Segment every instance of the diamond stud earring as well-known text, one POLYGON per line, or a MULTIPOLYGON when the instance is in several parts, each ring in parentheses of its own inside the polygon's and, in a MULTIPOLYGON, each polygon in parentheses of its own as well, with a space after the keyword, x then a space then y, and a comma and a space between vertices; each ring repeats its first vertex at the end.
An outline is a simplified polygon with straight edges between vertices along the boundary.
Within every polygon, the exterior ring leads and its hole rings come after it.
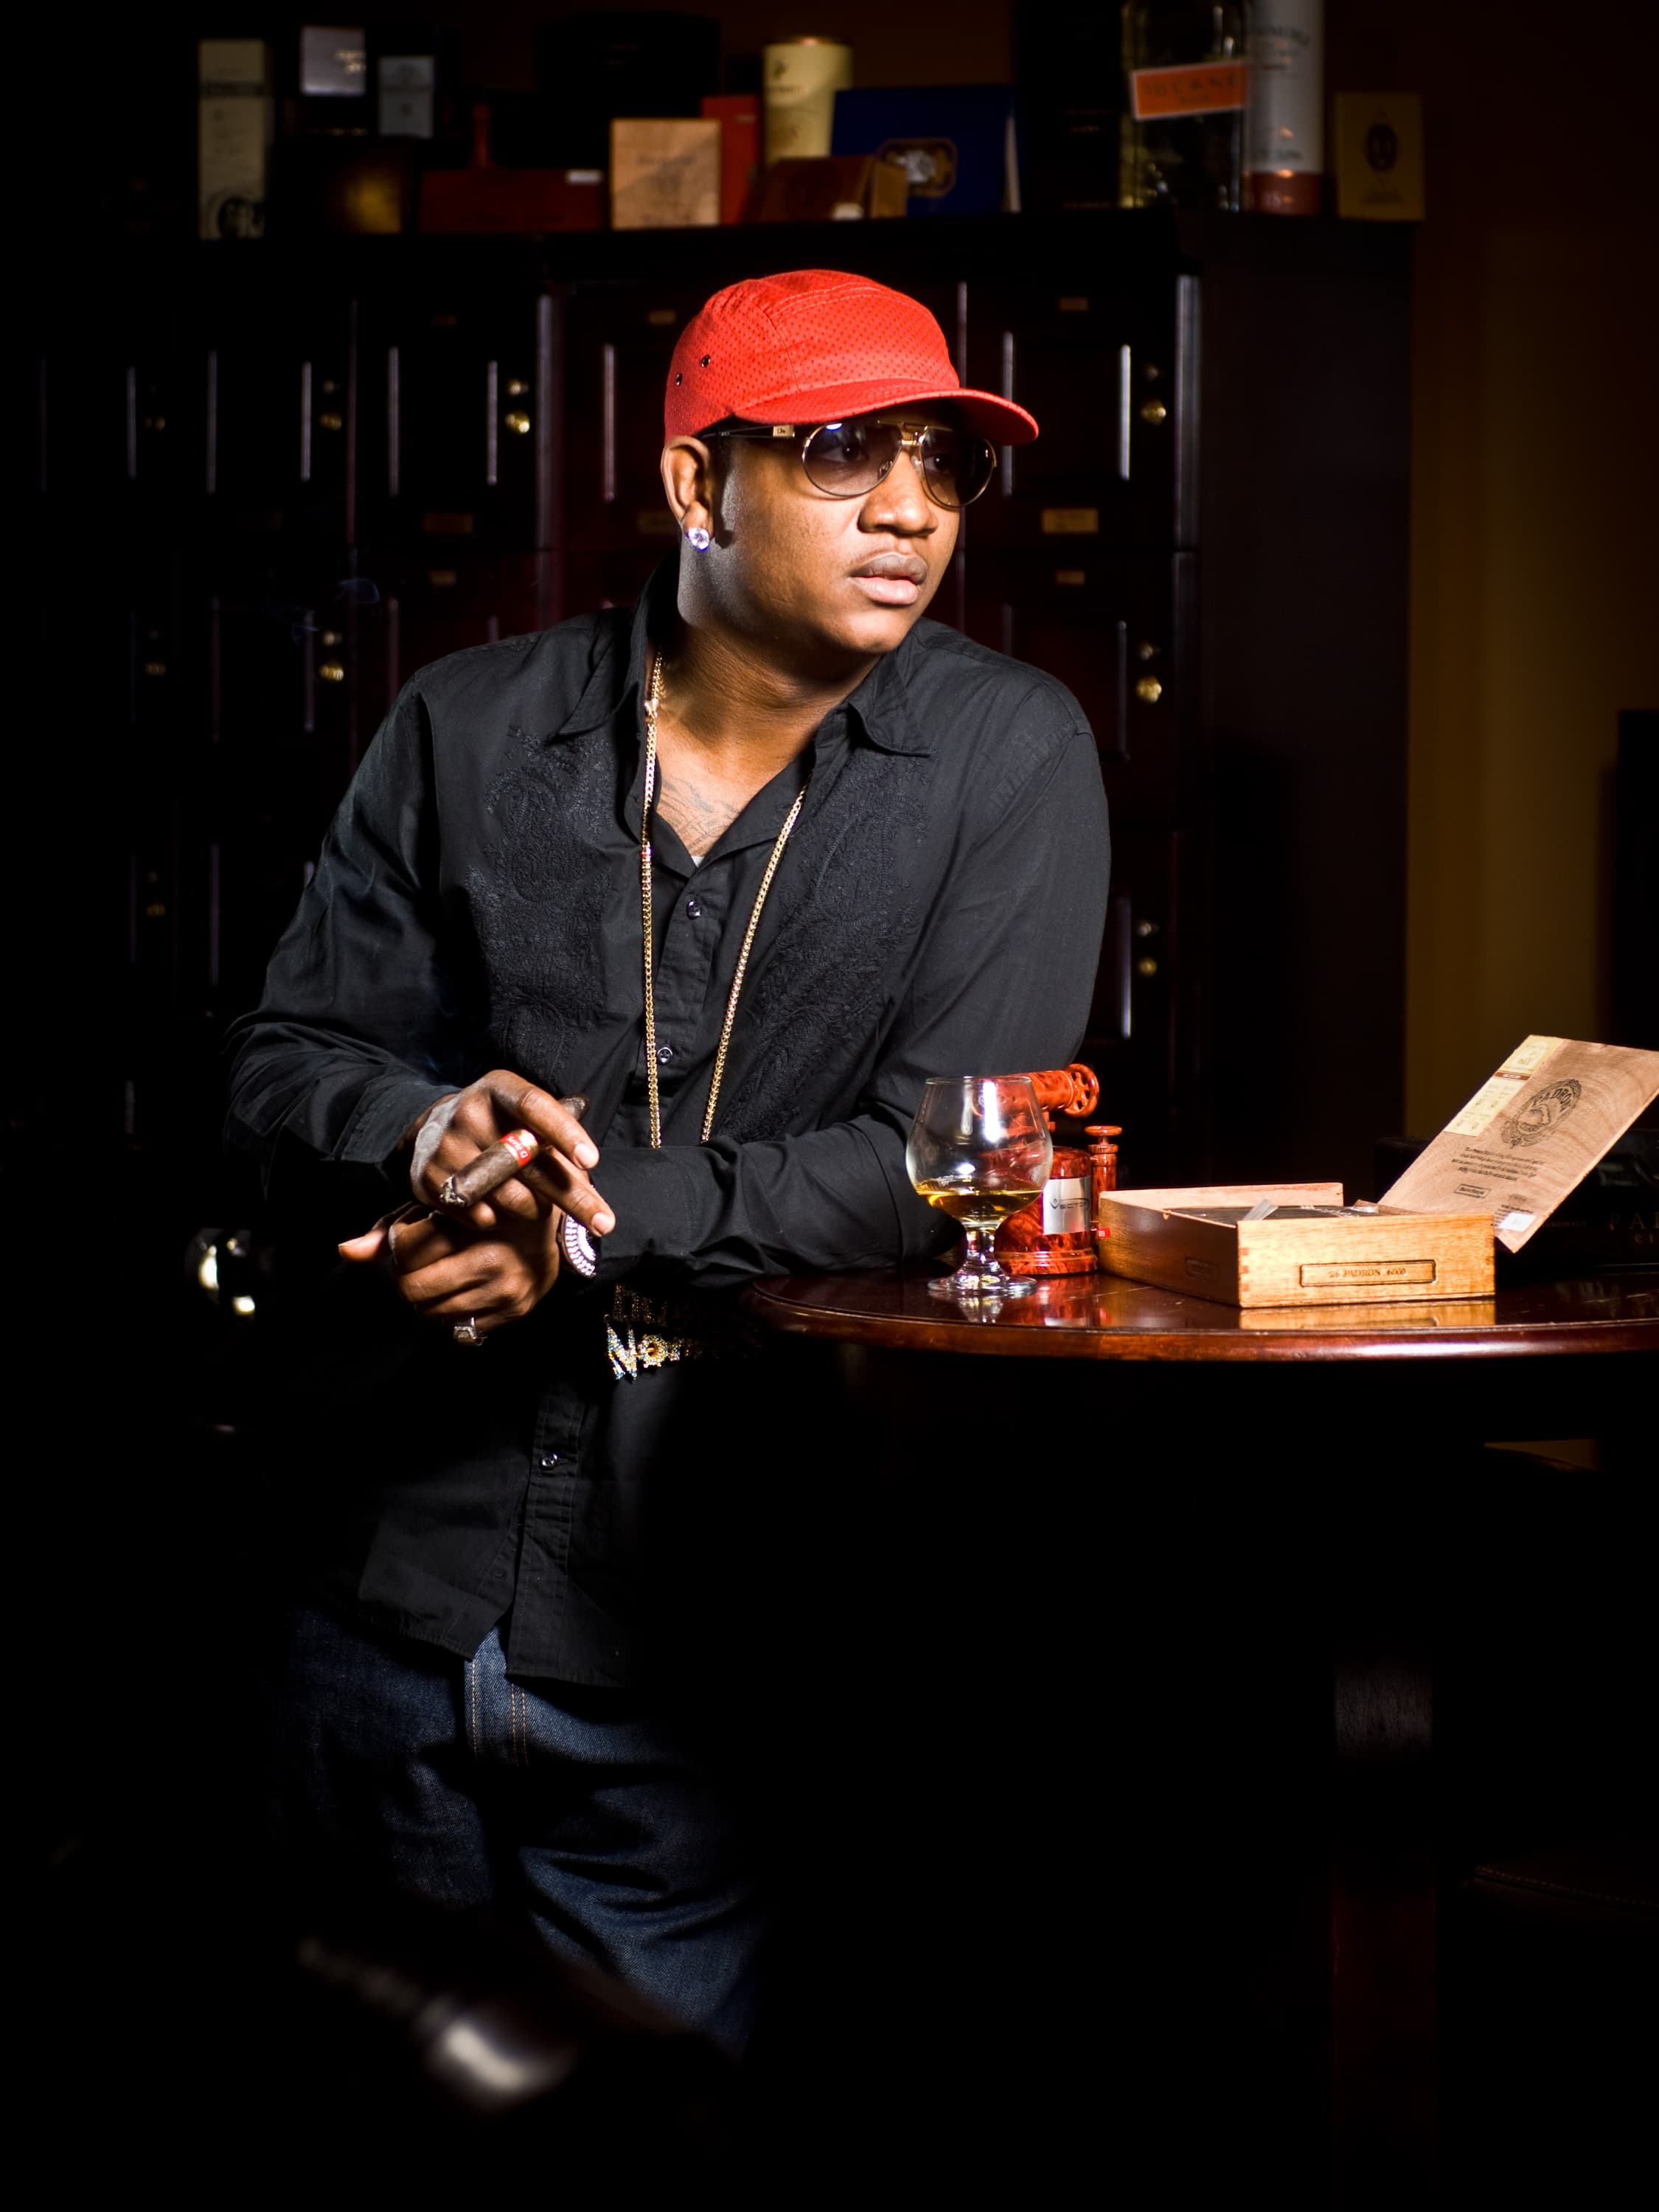
POLYGON ((687 529, 684 534, 690 544, 699 552, 707 552, 711 543, 711 532, 703 526, 695 526, 687 529))

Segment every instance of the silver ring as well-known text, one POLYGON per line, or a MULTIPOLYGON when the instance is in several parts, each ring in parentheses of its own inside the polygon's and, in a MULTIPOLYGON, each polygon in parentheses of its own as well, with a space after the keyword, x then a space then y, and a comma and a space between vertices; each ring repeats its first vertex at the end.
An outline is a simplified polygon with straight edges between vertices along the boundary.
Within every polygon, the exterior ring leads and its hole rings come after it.
POLYGON ((478 1330, 476 1316, 471 1316, 464 1323, 452 1324, 452 1337, 456 1343, 471 1347, 481 1346, 485 1341, 485 1336, 478 1330))

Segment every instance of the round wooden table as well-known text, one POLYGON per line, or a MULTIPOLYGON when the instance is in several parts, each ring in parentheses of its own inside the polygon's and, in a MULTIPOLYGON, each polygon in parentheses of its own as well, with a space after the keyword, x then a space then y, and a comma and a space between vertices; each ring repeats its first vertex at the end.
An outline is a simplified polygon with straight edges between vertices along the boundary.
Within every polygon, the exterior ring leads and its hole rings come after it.
POLYGON ((754 1320, 784 1334, 895 1351, 1053 1358, 1155 1362, 1277 1362, 1487 1360, 1659 1351, 1659 1268, 1580 1279, 1522 1283, 1501 1288, 1493 1297, 1423 1304, 1237 1308, 1106 1275, 1049 1278, 1026 1295, 968 1308, 933 1295, 927 1277, 887 1273, 766 1280, 753 1286, 745 1302, 754 1320))
POLYGON ((761 1281, 745 1295, 750 1319, 778 1337, 782 1433, 827 1463, 820 1490, 836 1504, 813 1530, 837 1577, 821 1631, 854 1690, 859 1724, 838 1748, 843 1802, 883 1809, 882 1865, 907 1883, 901 1912, 872 1874, 843 1933, 884 1984, 917 1942, 916 1874, 1006 1837, 1006 1863, 951 1893, 927 1957, 939 1994, 894 2008, 923 2046, 951 2051, 954 2020, 976 2018, 971 1960, 981 1894, 1012 1969, 1003 2008, 1030 2021, 1099 2000, 1116 2025, 1054 2039, 1024 2094, 1070 2063, 1073 2084, 1048 2116, 1057 2140, 1087 2146, 1088 2034, 1133 2043, 1098 2124, 1109 2136, 1133 2113, 1175 2136, 1208 2127, 1227 2154, 1194 2195, 1225 2194, 1230 2170, 1272 2170, 1282 2208, 1430 2203, 1437 2162, 1437 1930, 1485 1833, 1463 1811, 1491 1750, 1468 1686, 1513 1648, 1593 1652, 1628 1549, 1616 1541, 1621 1474, 1643 1470, 1659 1375, 1659 1269, 1555 1282, 1510 1280, 1487 1300, 1245 1310, 1107 1276, 1049 1279, 1028 1296, 968 1311, 932 1295, 927 1277, 881 1273, 761 1281), (1606 1439, 1601 1476, 1484 1447, 1549 1437, 1606 1439), (1008 1897, 1036 1913, 1023 1954, 1009 1939, 1008 1897), (1188 2045, 1212 2054, 1188 2075, 1188 2045))

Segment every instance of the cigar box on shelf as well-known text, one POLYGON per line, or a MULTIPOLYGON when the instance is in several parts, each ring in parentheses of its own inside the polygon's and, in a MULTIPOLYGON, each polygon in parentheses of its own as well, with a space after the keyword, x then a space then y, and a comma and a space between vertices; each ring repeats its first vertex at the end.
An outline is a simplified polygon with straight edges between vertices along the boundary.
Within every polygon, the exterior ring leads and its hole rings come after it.
POLYGON ((838 155, 821 157, 780 159, 767 171, 760 187, 757 219, 763 222, 893 218, 905 216, 908 202, 908 173, 896 163, 869 155, 838 155))
POLYGON ((611 125, 611 222, 613 229, 713 226, 721 220, 722 127, 719 118, 671 117, 657 118, 615 118, 611 125))
POLYGON ((1103 1271, 1249 1309, 1344 1304, 1431 1304, 1493 1295, 1496 1246, 1517 1253, 1659 1092, 1659 1053, 1534 1036, 1525 1040, 1377 1201, 1346 1204, 1340 1184, 1320 1182, 1109 1190, 1097 1195, 1095 1228, 1103 1271))

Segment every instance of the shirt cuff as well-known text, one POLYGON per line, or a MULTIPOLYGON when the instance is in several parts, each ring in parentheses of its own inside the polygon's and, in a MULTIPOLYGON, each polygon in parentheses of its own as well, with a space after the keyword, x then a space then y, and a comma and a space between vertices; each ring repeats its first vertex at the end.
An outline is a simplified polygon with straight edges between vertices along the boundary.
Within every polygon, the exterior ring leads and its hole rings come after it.
POLYGON ((615 1284, 647 1261, 684 1261, 700 1246, 698 1194, 711 1190, 710 1159, 701 1147, 666 1147, 658 1150, 623 1148, 603 1154, 592 1180, 616 1218, 617 1229, 594 1242, 597 1262, 593 1281, 601 1285, 615 1284))
POLYGON ((454 1086, 436 1086, 425 1079, 399 1073, 374 1078, 364 1089, 332 1155, 342 1163, 372 1164, 380 1169, 389 1181, 395 1182, 397 1160, 404 1133, 419 1115, 441 1099, 454 1095, 454 1086))

